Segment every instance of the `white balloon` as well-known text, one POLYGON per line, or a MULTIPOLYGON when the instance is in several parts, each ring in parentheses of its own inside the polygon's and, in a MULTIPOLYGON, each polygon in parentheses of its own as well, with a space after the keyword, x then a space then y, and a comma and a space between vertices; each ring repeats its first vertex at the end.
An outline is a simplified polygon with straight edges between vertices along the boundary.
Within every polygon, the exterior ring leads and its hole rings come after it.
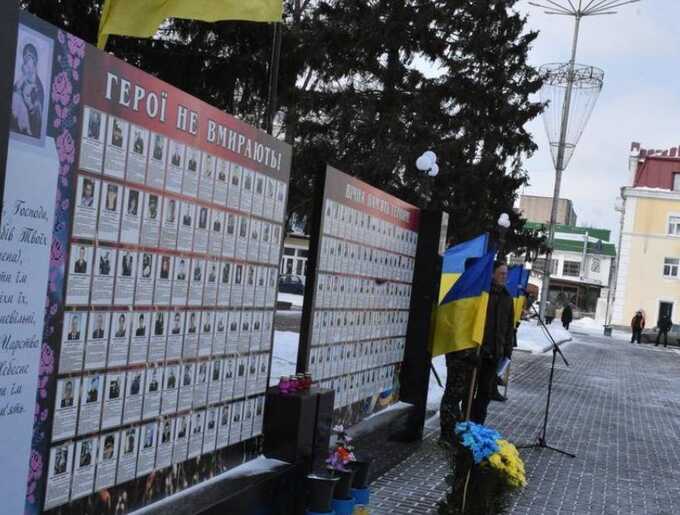
POLYGON ((416 163, 416 167, 421 171, 425 172, 431 169, 432 164, 429 159, 424 156, 426 155, 422 155, 417 159, 416 163))
POLYGON ((439 172, 439 168, 437 164, 436 163, 432 165, 432 166, 428 172, 428 175, 432 177, 433 177, 437 176, 439 172))
POLYGON ((431 164, 433 165, 437 163, 437 157, 436 155, 433 151, 429 150, 423 153, 424 158, 425 156, 429 161, 430 159, 431 164))

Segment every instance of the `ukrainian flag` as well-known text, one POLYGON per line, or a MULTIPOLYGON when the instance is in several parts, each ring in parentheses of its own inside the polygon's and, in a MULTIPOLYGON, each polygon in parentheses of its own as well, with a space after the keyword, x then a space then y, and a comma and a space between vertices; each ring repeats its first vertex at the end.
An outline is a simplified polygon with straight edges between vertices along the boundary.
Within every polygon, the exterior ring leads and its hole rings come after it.
POLYGON ((520 321, 522 310, 526 300, 525 290, 528 282, 529 271, 525 269, 523 265, 517 265, 509 267, 508 276, 506 284, 506 287, 508 291, 513 298, 514 306, 514 321, 516 325, 520 321))
POLYGON ((517 294, 514 301, 515 305, 515 325, 520 321, 523 308, 526 302, 526 290, 528 283, 530 271, 522 267, 521 272, 521 276, 520 280, 517 294))
POLYGON ((470 259, 468 266, 444 298, 437 311, 434 325, 432 351, 432 356, 478 347, 483 341, 490 287, 493 273, 493 267, 495 252, 491 251, 479 258, 470 259))
POLYGON ((520 299, 523 265, 515 265, 509 267, 506 285, 506 288, 513 299, 514 311, 514 324, 518 322, 521 315, 521 306, 519 305, 520 299))
POLYGON ((440 282, 440 289, 438 302, 441 303, 444 298, 465 270, 465 263, 468 258, 475 258, 483 256, 486 253, 488 245, 488 234, 484 234, 473 239, 454 246, 450 248, 444 253, 442 265, 442 272, 440 282))
POLYGON ((172 17, 198 20, 210 22, 225 20, 242 20, 262 22, 276 22, 282 20, 283 4, 282 0, 106 0, 103 6, 98 38, 98 48, 104 48, 109 35, 113 34, 147 38, 153 36, 165 19, 172 17))

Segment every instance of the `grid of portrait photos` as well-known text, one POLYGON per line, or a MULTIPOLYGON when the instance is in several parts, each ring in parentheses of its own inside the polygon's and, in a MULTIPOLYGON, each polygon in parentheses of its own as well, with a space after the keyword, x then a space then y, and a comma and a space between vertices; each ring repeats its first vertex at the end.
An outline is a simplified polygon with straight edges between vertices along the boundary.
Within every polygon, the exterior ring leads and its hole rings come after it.
POLYGON ((325 198, 316 271, 316 287, 311 322, 311 345, 309 350, 308 369, 314 378, 318 378, 322 387, 335 390, 335 409, 341 408, 392 388, 398 364, 403 361, 417 242, 417 232, 329 198, 325 198))
POLYGON ((275 302, 287 183, 257 172, 90 107, 85 107, 66 288, 66 300, 52 436, 46 504, 47 509, 256 436, 261 433, 265 390, 268 383, 275 302))

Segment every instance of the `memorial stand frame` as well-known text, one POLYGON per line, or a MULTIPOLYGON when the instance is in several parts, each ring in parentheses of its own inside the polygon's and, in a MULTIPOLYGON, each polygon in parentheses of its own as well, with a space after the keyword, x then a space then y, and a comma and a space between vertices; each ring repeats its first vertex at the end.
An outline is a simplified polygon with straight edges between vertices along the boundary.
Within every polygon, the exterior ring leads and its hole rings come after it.
POLYGON ((437 304, 441 272, 441 256, 444 252, 448 227, 448 214, 441 211, 426 210, 422 212, 421 227, 419 235, 409 316, 403 365, 400 376, 401 392, 401 400, 414 405, 414 409, 410 411, 406 426, 401 433, 394 436, 410 441, 421 439, 424 431, 431 364, 431 356, 429 347, 432 325, 432 314, 437 304))
MULTIPOLYGON (((0 5, 0 17, 2 30, 0 30, 0 98, 10 99, 12 95, 17 40, 19 9, 18 0, 4 0, 0 5)), ((2 219, 2 212, 4 205, 5 172, 8 148, 11 102, 0 103, 0 223, 2 219)))

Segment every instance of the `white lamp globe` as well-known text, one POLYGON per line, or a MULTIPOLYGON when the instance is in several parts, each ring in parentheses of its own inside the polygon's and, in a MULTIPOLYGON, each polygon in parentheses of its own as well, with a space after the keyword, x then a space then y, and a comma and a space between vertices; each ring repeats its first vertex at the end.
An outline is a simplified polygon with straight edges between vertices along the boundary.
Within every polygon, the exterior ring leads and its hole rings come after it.
POLYGON ((427 172, 431 167, 431 162, 423 153, 416 161, 416 165, 417 169, 423 172, 427 172))
POLYGON ((502 213, 499 217, 498 221, 498 225, 504 228, 509 228, 511 224, 510 222, 509 215, 506 213, 502 213))
POLYGON ((437 162, 437 158, 436 154, 433 151, 429 150, 425 152, 424 151, 423 156, 426 157, 431 163, 432 164, 436 164, 437 162))

